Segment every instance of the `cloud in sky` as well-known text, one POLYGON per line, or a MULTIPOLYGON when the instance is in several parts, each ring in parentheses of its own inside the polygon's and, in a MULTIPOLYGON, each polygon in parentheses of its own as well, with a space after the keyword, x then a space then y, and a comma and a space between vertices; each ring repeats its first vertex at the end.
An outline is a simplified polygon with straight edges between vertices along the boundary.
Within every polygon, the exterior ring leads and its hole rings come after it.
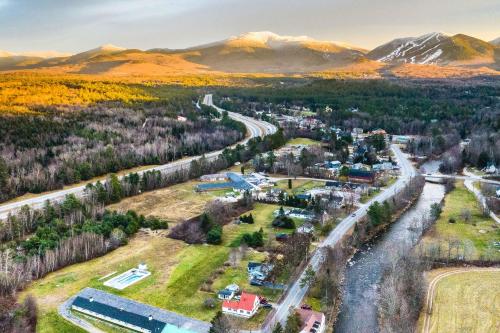
POLYGON ((499 37, 500 3, 496 0, 421 0, 417 1, 403 0, 252 0, 29 0, 0 0, 0 49, 16 51, 47 49, 76 52, 107 43, 112 43, 126 47, 147 49, 157 47, 180 48, 213 41, 244 32, 266 30, 289 35, 308 35, 317 39, 338 40, 369 48, 396 37, 417 35, 433 31, 470 34, 487 40, 499 37))

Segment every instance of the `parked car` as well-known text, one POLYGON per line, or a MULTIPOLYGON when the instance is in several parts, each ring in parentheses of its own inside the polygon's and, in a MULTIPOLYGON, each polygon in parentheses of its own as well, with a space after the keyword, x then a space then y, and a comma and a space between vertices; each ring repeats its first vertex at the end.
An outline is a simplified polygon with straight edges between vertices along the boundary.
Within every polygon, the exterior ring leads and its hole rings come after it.
POLYGON ((257 286, 263 286, 263 281, 257 279, 253 279, 250 281, 250 285, 257 286))
POLYGON ((276 236, 275 236, 277 241, 283 242, 287 240, 289 236, 288 234, 282 233, 278 233, 280 234, 276 234, 276 236))
POLYGON ((301 309, 308 310, 312 310, 312 307, 310 305, 306 304, 302 304, 301 307, 301 309))
POLYGON ((269 303, 264 303, 266 304, 261 304, 260 307, 265 308, 272 308, 272 305, 269 303))

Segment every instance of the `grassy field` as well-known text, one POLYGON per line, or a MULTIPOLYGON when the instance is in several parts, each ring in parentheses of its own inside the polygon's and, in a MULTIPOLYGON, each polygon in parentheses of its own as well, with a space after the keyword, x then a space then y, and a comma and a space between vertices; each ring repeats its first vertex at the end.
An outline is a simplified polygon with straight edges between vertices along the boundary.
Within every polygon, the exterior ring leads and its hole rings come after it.
POLYGON ((280 296, 278 292, 250 286, 247 281, 246 266, 249 260, 260 261, 265 259, 265 254, 250 250, 247 257, 240 262, 239 267, 225 267, 224 264, 228 259, 232 247, 242 233, 257 231, 264 228, 264 238, 273 237, 275 232, 271 226, 272 214, 280 206, 257 203, 251 212, 254 217, 255 224, 230 224, 224 227, 223 246, 203 245, 188 245, 183 242, 166 238, 165 234, 141 232, 126 245, 102 257, 83 263, 70 266, 53 273, 31 284, 21 295, 21 299, 28 294, 34 295, 38 301, 41 319, 38 332, 74 332, 71 325, 57 315, 56 309, 59 304, 86 287, 91 287, 107 291, 115 294, 203 320, 209 321, 219 308, 207 309, 203 307, 203 301, 208 298, 215 298, 218 290, 231 283, 236 283, 246 290, 274 299, 280 296), (152 275, 121 291, 106 287, 99 279, 112 272, 120 273, 136 266, 141 262, 146 262, 152 275), (200 289, 208 279, 213 281, 212 290, 207 292, 200 289))
POLYGON ((41 313, 38 318, 37 327, 37 332, 42 333, 85 333, 86 331, 72 324, 64 319, 58 315, 57 310, 54 309, 49 311, 41 313))
MULTIPOLYGON (((419 322, 419 328, 417 332, 493 332, 498 332, 500 327, 500 318, 499 314, 500 306, 500 272, 474 271, 465 271, 457 274, 450 275, 438 280, 434 289, 434 300, 430 317, 430 321, 429 330, 423 330, 423 325, 426 309, 423 310, 419 322)), ((438 276, 444 273, 455 270, 453 268, 442 269, 434 270, 427 273, 427 278, 429 282, 433 280, 438 276)))
MULTIPOLYGON (((456 188, 446 195, 445 202, 441 216, 436 222, 434 226, 426 235, 423 239, 424 246, 428 248, 431 246, 440 246, 441 250, 441 256, 444 257, 448 255, 448 244, 456 239, 466 245, 465 255, 467 259, 478 259, 482 257, 500 259, 500 252, 493 245, 493 241, 500 241, 500 229, 490 217, 484 217, 477 201, 473 194, 466 189, 462 183, 457 183, 456 188), (462 210, 465 208, 470 211, 470 219, 467 223, 462 216, 462 210), (450 218, 455 219, 456 223, 449 223, 450 218)), ((454 248, 451 252, 452 257, 456 254, 456 251, 454 248)), ((463 248, 458 252, 462 254, 463 248)))
POLYGON ((319 141, 314 140, 307 138, 293 138, 295 139, 290 139, 287 143, 287 145, 316 145, 322 143, 319 141))
POLYGON ((277 181, 277 187, 285 191, 290 194, 300 194, 317 187, 322 187, 326 186, 324 181, 319 181, 303 179, 292 179, 292 189, 288 189, 288 180, 283 180, 277 181))
POLYGON ((154 216, 165 219, 169 221, 176 222, 196 216, 203 212, 206 203, 223 194, 221 191, 207 192, 195 192, 195 186, 201 182, 194 180, 188 182, 149 192, 146 192, 137 196, 127 198, 116 204, 107 207, 112 210, 126 211, 131 209, 146 216, 154 216))
POLYGON ((37 299, 41 318, 38 329, 39 332, 74 332, 70 330, 64 330, 66 326, 73 327, 56 314, 56 308, 70 296, 75 294, 85 287, 92 287, 114 292, 120 294, 115 290, 105 287, 99 279, 112 272, 122 272, 136 266, 143 261, 147 263, 153 275, 124 291, 134 298, 135 294, 139 295, 144 292, 154 293, 156 287, 163 285, 168 281, 173 268, 179 261, 179 254, 190 247, 180 241, 173 240, 165 237, 148 235, 142 232, 130 240, 129 244, 109 253, 102 257, 87 262, 69 266, 32 283, 21 295, 21 299, 28 294, 32 294, 37 299))

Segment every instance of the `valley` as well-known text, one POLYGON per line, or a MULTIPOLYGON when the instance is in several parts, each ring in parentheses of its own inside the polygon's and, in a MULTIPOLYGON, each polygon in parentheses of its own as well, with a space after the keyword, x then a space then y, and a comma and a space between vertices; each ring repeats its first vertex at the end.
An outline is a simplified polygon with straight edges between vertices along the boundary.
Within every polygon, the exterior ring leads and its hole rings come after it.
POLYGON ((0 93, 0 332, 11 333, 443 333, 498 333, 500 326, 500 44, 497 24, 500 8, 495 1, 416 2, 392 1, 252 1, 91 0, 82 2, 0 0, 0 93))

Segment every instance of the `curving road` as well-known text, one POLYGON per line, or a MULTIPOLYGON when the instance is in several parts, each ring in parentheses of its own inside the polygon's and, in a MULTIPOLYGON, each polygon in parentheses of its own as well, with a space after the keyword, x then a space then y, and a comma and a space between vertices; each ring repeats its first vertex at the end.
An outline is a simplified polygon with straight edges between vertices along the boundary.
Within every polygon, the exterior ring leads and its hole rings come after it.
MULTIPOLYGON (((35 209, 41 208, 46 201, 55 202, 61 202, 68 194, 73 194, 77 196, 82 196, 87 184, 53 192, 7 204, 0 205, 0 220, 7 218, 9 214, 13 214, 22 207, 27 205, 35 209)), ((248 134, 245 139, 230 147, 233 147, 239 144, 246 144, 252 138, 275 133, 278 129, 272 124, 232 112, 228 112, 230 118, 237 120, 245 124, 248 134)), ((148 169, 138 172, 140 175, 146 171, 157 170, 165 174, 172 173, 189 167, 192 161, 202 156, 194 156, 148 169)), ((215 108, 220 112, 225 111, 217 107, 213 104, 212 94, 209 94, 204 96, 203 104, 211 106, 215 108)), ((223 150, 219 150, 205 154, 205 157, 209 160, 215 159, 221 154, 223 150)))
MULTIPOLYGON (((397 145, 392 145, 391 148, 401 169, 401 175, 397 181, 391 186, 364 204, 357 210, 349 216, 344 219, 329 235, 320 245, 316 251, 314 252, 310 261, 310 266, 316 271, 318 271, 323 261, 323 253, 322 249, 336 245, 342 238, 367 212, 369 206, 376 201, 383 202, 404 188, 411 178, 417 175, 417 171, 401 151, 397 145)), ((305 276, 305 269, 301 275, 290 287, 286 296, 280 304, 276 307, 276 311, 271 314, 272 317, 268 319, 266 326, 262 328, 262 332, 271 332, 275 324, 279 322, 284 325, 291 308, 296 308, 300 305, 307 292, 307 287, 300 287, 300 280, 305 276)))

